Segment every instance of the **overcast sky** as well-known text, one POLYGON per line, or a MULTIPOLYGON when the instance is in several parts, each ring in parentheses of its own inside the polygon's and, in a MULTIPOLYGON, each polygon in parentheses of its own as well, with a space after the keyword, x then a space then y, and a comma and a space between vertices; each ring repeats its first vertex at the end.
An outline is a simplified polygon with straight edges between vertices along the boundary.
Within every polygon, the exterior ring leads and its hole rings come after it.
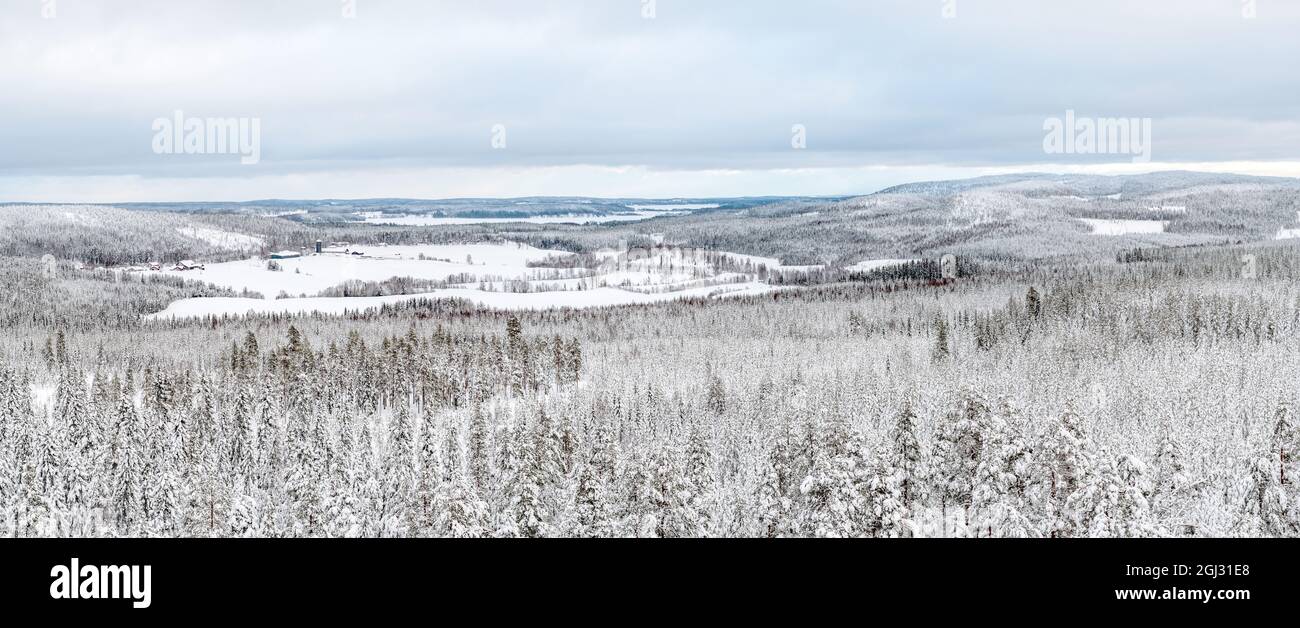
POLYGON ((648 0, 355 0, 355 18, 340 0, 0 0, 0 200, 92 202, 317 198, 566 195, 661 197, 864 193, 905 181, 1023 170, 1137 172, 1175 167, 1300 176, 1300 3, 1293 0, 1011 0, 656 0, 647 20, 648 0), (1043 122, 1068 110, 1082 117, 1152 118, 1152 162, 1134 164, 1130 155, 1045 154, 1043 122), (179 111, 192 118, 256 118, 260 125, 260 162, 242 166, 238 155, 156 154, 153 122, 179 111), (795 124, 806 129, 806 150, 791 147, 795 124), (504 127, 504 148, 493 148, 493 126, 504 127))

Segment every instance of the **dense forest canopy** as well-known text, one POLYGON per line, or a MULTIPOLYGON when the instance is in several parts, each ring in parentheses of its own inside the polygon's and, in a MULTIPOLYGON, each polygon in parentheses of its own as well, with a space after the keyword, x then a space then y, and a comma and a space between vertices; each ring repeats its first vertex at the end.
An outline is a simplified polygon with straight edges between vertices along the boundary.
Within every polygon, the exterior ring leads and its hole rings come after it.
POLYGON ((1087 233, 1058 209, 1097 219, 1147 220, 1146 198, 1121 206, 1112 188, 1087 180, 1095 200, 1049 200, 1084 184, 1030 179, 900 189, 861 199, 780 203, 748 208, 749 218, 719 212, 597 227, 518 224, 450 229, 307 225, 280 218, 202 213, 184 217, 216 231, 258 236, 272 249, 301 238, 391 238, 396 242, 520 240, 588 254, 538 263, 581 268, 607 240, 655 234, 738 253, 855 261, 868 254, 919 260, 863 273, 830 267, 764 275, 779 291, 728 298, 690 298, 648 305, 503 311, 433 295, 342 315, 224 315, 156 320, 144 317, 181 297, 233 296, 230 291, 188 280, 81 267, 156 259, 165 251, 215 259, 251 254, 235 238, 216 244, 186 236, 197 225, 165 212, 76 207, 97 222, 62 239, 67 217, 30 217, 0 238, 0 476, 0 536, 848 536, 861 537, 1300 536, 1300 388, 1300 254, 1295 241, 1270 237, 1296 202, 1282 183, 1225 181, 1190 189, 1149 181, 1141 194, 1160 196, 1168 233, 1107 238, 1087 233), (933 254, 951 250, 961 257, 957 276, 942 276, 933 254), (36 257, 44 244, 64 247, 52 275, 36 257))

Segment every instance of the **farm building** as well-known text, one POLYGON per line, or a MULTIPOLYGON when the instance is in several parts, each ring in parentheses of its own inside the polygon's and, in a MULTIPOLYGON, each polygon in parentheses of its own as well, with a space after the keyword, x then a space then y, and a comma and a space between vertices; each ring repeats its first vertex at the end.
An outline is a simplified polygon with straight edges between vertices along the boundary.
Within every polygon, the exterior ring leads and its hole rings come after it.
POLYGON ((276 252, 271 254, 271 259, 287 259, 298 258, 302 256, 301 252, 294 251, 290 251, 289 250, 276 252))

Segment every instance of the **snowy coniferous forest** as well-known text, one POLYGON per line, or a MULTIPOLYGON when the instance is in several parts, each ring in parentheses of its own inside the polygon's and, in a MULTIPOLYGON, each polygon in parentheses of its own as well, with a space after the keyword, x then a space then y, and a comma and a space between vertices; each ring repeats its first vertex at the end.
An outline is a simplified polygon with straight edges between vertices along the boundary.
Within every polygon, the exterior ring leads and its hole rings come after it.
MULTIPOLYGON (((224 314, 168 319, 145 318, 178 298, 232 297, 237 291, 197 281, 70 267, 64 257, 53 277, 32 256, 35 228, 1 258, 0 345, 0 536, 437 537, 1011 537, 1300 536, 1300 420, 1295 416, 1300 369, 1300 252, 1287 241, 1240 242, 1211 232, 1192 245, 1107 240, 1103 255, 1026 258, 997 243, 952 240, 943 246, 998 249, 1002 254, 963 257, 959 277, 944 279, 926 266, 850 274, 823 268, 768 293, 598 307, 506 311, 434 294, 343 314, 224 314)), ((566 230, 548 244, 586 255, 619 227, 566 230)), ((469 236, 462 230, 357 230, 353 236, 442 242, 469 236)), ((157 256, 154 241, 113 241, 124 264, 157 256)), ((719 218, 686 217, 646 224, 642 233, 666 232, 719 218)), ((219 229, 246 232, 248 218, 208 218, 219 229)), ((195 250, 184 254, 217 260, 245 253, 195 250)), ((834 203, 824 211, 860 212, 865 203, 834 203)), ((275 229, 314 235, 316 228, 291 223, 275 229)), ((736 235, 727 245, 767 253, 736 235)), ((927 261, 941 249, 906 250, 927 261)), ((76 243, 66 243, 62 255, 77 258, 76 243)))

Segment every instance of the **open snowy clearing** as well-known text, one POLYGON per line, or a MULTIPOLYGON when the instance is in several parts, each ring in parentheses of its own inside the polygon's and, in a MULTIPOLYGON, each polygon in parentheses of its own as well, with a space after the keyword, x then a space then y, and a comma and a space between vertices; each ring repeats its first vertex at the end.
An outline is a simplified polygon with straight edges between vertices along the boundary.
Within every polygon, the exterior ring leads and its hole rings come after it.
POLYGON ((766 294, 779 289, 762 283, 749 282, 658 293, 641 293, 605 287, 585 290, 527 293, 489 292, 467 289, 450 289, 420 294, 377 297, 332 297, 266 300, 243 298, 190 298, 174 302, 161 312, 146 316, 146 320, 195 317, 209 315, 284 314, 318 313, 325 314, 340 314, 420 299, 458 298, 465 299, 484 307, 503 310, 540 310, 558 308, 581 308, 654 303, 690 298, 715 298, 766 294))
POLYGON ((167 270, 165 274, 208 283, 238 291, 258 292, 268 299, 273 299, 282 292, 291 295, 313 295, 352 280, 380 282, 394 277, 408 277, 431 280, 444 280, 455 275, 467 274, 482 277, 525 278, 532 270, 526 264, 555 256, 569 256, 569 252, 539 249, 519 244, 470 244, 464 245, 374 246, 358 245, 347 250, 364 254, 335 253, 276 260, 282 271, 267 270, 268 260, 255 259, 209 264, 202 270, 179 271, 167 270))
POLYGON ((783 265, 779 259, 775 258, 743 254, 725 252, 720 254, 730 258, 736 263, 751 265, 756 268, 763 267, 768 271, 789 272, 808 272, 822 269, 824 265, 783 265))
POLYGON ((1153 234, 1164 233, 1167 221, 1154 220, 1093 219, 1079 218, 1079 220, 1088 225, 1094 235, 1115 236, 1134 234, 1153 234))
POLYGON ((629 204, 627 207, 634 210, 665 211, 690 211, 708 209, 716 209, 721 206, 718 204, 629 204))
POLYGON ((897 266, 920 261, 916 259, 877 259, 873 260, 867 260, 845 267, 845 270, 856 272, 869 272, 888 267, 897 266))
POLYGON ((247 250, 259 248, 265 245, 265 241, 259 237, 211 228, 193 226, 176 229, 181 235, 200 240, 219 247, 241 250, 247 250))
POLYGON ((1300 238, 1300 228, 1290 229, 1283 228, 1279 230, 1275 238, 1278 240, 1300 238))
POLYGON ((545 215, 520 218, 493 218, 447 217, 423 215, 381 216, 365 216, 364 221, 368 224, 400 226, 439 226, 518 223, 543 224, 575 224, 582 225, 640 221, 662 216, 683 215, 686 211, 643 209, 626 213, 598 215, 591 214, 545 215))

